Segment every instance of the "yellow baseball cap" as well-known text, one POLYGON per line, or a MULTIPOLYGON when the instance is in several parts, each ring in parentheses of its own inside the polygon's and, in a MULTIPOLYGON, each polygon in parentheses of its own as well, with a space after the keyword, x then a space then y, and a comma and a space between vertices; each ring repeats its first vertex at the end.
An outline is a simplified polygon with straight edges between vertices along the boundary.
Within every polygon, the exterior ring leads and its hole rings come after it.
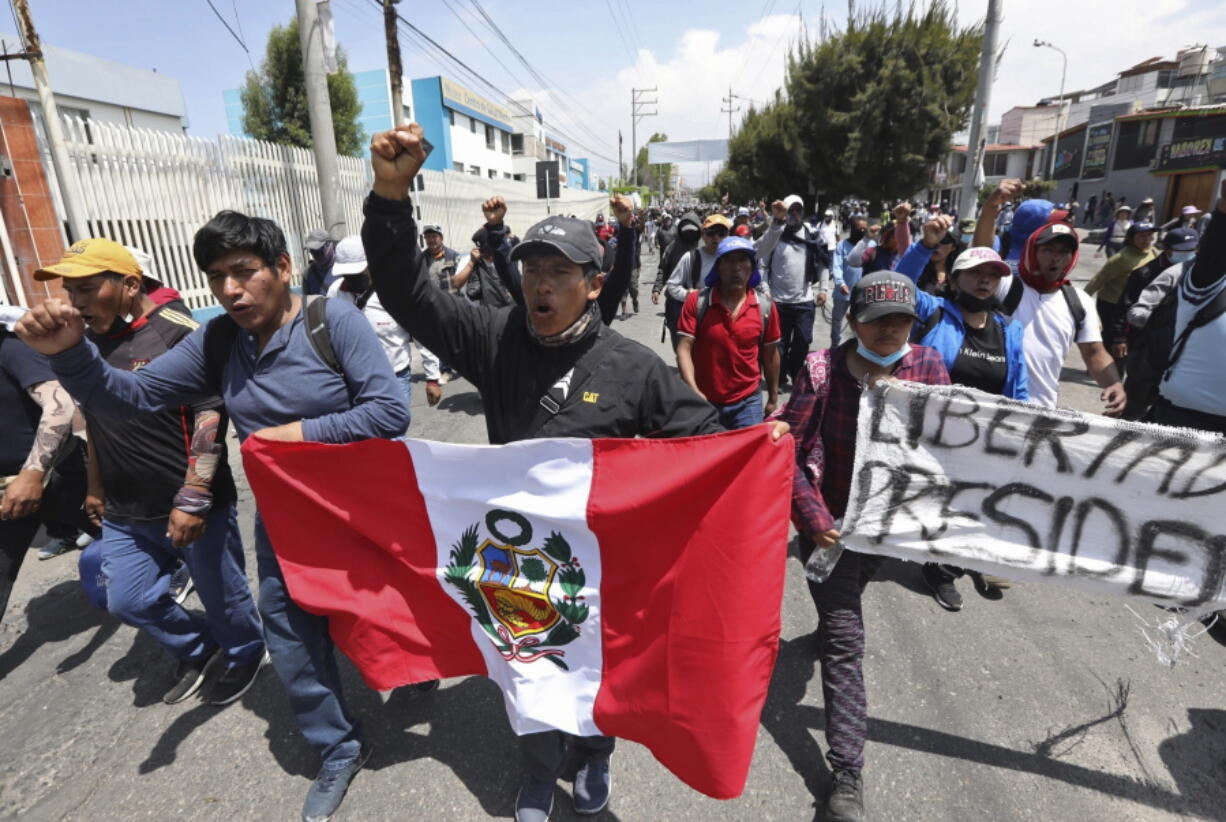
POLYGON ((703 221, 703 230, 714 226, 721 226, 731 231, 732 227, 732 220, 721 214, 711 214, 703 221))
POLYGON ((101 238, 93 238, 76 242, 66 250, 62 258, 58 263, 38 269, 33 275, 35 280, 44 281, 60 277, 71 278, 84 278, 107 272, 123 275, 143 275, 142 268, 130 251, 122 245, 112 240, 101 238))

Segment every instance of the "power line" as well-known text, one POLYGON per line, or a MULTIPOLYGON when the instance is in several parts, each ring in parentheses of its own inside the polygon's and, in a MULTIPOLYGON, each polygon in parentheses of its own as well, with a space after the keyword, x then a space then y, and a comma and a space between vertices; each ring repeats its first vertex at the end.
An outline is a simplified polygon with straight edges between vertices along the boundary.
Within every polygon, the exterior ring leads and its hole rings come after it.
POLYGON ((227 20, 222 15, 211 0, 205 0, 207 4, 212 11, 225 28, 240 46, 250 60, 250 53, 248 48, 242 37, 232 28, 227 20))
MULTIPOLYGON (((600 116, 595 114, 573 95, 538 71, 514 45, 502 30, 493 20, 478 0, 470 0, 473 6, 482 17, 487 28, 505 45, 536 81, 542 89, 555 93, 560 97, 565 96, 571 104, 596 120, 600 120, 600 116)), ((583 121, 572 115, 563 106, 558 110, 581 129, 611 149, 611 141, 596 132, 583 121)))
POLYGON ((623 31, 622 25, 618 14, 615 10, 612 0, 606 0, 606 6, 614 23, 618 35, 627 54, 633 64, 637 62, 637 57, 630 46, 629 41, 623 31))
MULTIPOLYGON (((400 24, 434 49, 445 56, 464 72, 474 80, 492 91, 529 116, 536 116, 533 112, 513 99, 505 92, 457 57, 423 31, 407 20, 398 12, 396 16, 400 24)), ((609 157, 596 151, 589 145, 556 129, 555 130, 560 136, 587 150, 591 154, 610 163, 615 162, 609 157)), ((382 3, 378 0, 370 0, 377 6, 382 10, 382 3)))

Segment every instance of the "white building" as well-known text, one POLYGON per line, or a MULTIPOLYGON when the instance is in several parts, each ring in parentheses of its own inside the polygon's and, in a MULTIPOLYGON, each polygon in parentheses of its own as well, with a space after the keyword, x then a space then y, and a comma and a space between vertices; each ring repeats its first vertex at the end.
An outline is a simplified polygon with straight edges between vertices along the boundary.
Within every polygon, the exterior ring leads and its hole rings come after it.
POLYGON ((424 167, 431 170, 450 170, 490 179, 512 179, 514 172, 512 153, 512 112, 507 107, 479 95, 447 78, 434 76, 414 79, 411 84, 414 114, 434 148, 424 167))
MULTIPOLYGON (((159 130, 184 131, 188 125, 185 102, 178 79, 155 72, 50 45, 43 43, 44 58, 56 102, 61 114, 101 122, 110 122, 159 130)), ((12 88, 8 83, 8 73, 0 73, 0 94, 28 100, 36 121, 41 120, 41 110, 29 65, 25 60, 15 59, 7 62, 12 74, 12 88)), ((9 54, 25 51, 21 41, 13 35, 0 35, 0 40, 9 54)))

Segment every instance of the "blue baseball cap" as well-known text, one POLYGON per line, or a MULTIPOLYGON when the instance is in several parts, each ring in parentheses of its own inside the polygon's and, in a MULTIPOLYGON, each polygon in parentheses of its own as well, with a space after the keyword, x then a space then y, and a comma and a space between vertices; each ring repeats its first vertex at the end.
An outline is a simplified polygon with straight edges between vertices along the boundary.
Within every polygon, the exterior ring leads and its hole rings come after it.
POLYGON ((721 241, 717 249, 715 261, 708 272, 704 280, 705 286, 714 287, 718 282, 718 260, 727 254, 737 252, 745 252, 749 254, 753 263, 754 269, 747 284, 750 289, 755 287, 761 282, 761 274, 757 266, 756 248, 752 240, 745 237, 733 235, 726 238, 721 241))

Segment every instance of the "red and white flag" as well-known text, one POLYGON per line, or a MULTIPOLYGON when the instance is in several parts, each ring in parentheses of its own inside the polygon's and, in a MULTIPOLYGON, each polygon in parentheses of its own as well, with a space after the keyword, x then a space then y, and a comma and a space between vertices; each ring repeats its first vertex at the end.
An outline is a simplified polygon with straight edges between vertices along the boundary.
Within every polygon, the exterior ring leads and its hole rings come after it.
POLYGON ((743 790, 778 645, 794 455, 790 436, 772 444, 766 425, 736 432, 684 439, 531 440, 504 446, 455 445, 413 440, 374 440, 345 445, 270 442, 249 438, 243 447, 245 469, 291 594, 301 608, 330 617, 332 637, 374 689, 382 690, 431 679, 480 674, 500 684, 513 728, 519 734, 555 729, 578 735, 610 735, 640 742, 683 781, 713 798, 732 798, 743 790))

